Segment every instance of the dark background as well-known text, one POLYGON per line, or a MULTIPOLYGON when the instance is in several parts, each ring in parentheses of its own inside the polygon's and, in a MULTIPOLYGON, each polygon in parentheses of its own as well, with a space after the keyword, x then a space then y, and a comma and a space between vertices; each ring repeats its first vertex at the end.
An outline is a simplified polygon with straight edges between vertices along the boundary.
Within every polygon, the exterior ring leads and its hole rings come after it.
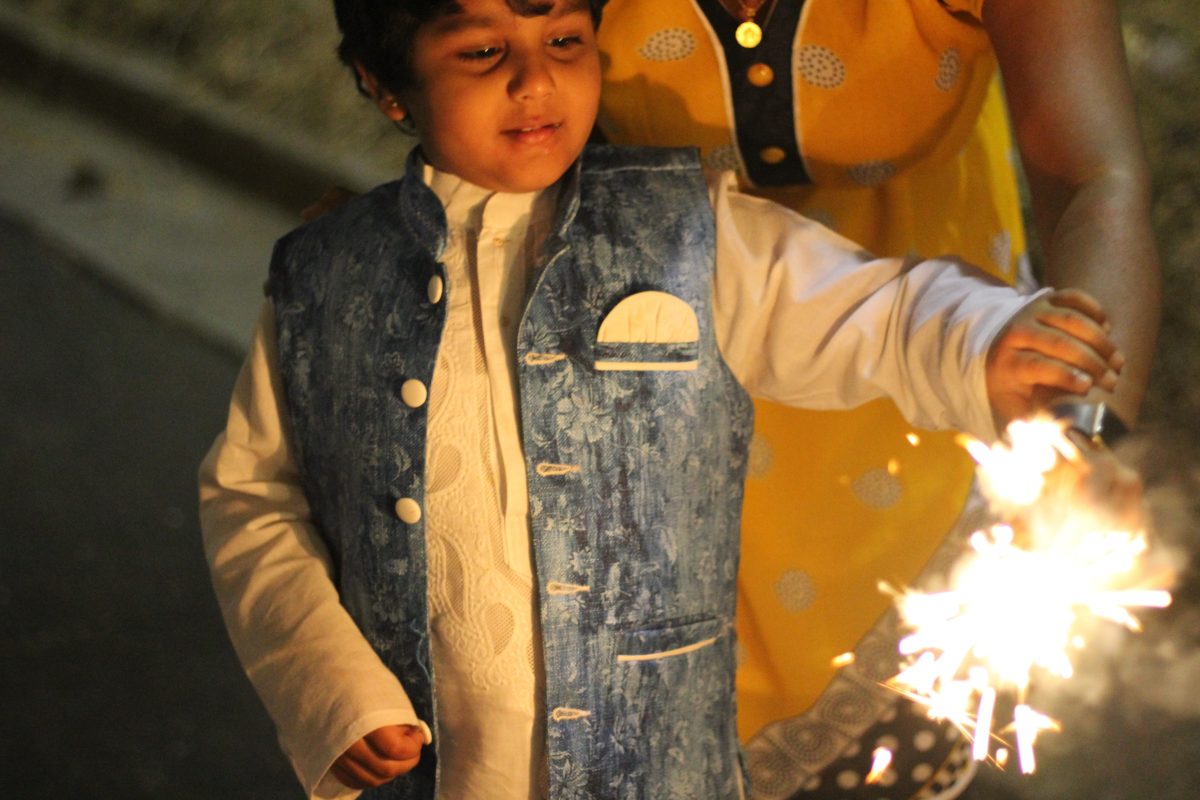
MULTIPOLYGON (((240 347, 149 303, 57 233, 53 220, 34 220, 0 206, 0 666, 0 794, 5 797, 298 798, 299 790, 275 745, 273 734, 225 639, 201 555, 195 512, 195 466, 222 424, 240 347)), ((384 169, 397 162, 395 137, 356 96, 330 54, 334 43, 327 0, 106 0, 0 0, 0 7, 88 42, 116 44, 169 75, 179 95, 211 97, 254 118, 282 141, 302 132, 322 153, 360 158, 384 169)), ((1154 218, 1162 246, 1166 294, 1163 332, 1141 435, 1124 454, 1144 472, 1160 543, 1189 555, 1196 547, 1200 469, 1200 277, 1200 203, 1200 37, 1191 0, 1145 0, 1121 3, 1147 147, 1156 175, 1154 218)), ((1196 624, 1200 587, 1191 567, 1183 567, 1174 608, 1148 616, 1142 637, 1112 634, 1085 658, 1075 686, 1039 697, 1039 704, 1062 718, 1067 732, 1042 739, 1040 773, 1027 779, 988 769, 966 796, 975 800, 1194 799, 1200 792, 1200 627, 1196 624)), ((52 100, 70 88, 63 77, 7 64, 7 84, 52 100)), ((76 170, 63 192, 103 190, 107 178, 76 170)))

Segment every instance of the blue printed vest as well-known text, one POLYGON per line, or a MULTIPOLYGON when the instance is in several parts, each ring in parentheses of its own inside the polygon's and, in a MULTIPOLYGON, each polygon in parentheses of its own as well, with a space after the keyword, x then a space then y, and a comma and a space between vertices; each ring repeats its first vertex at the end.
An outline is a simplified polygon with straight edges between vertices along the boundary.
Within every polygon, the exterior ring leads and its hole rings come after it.
MULTIPOLYGON (((545 267, 529 297, 518 333, 519 398, 543 649, 550 797, 556 800, 733 800, 745 791, 734 711, 734 610, 742 484, 752 423, 752 405, 719 356, 711 309, 715 229, 706 185, 692 151, 590 147, 558 185, 559 215, 538 262, 545 267), (620 301, 641 292, 668 292, 694 311, 700 334, 695 342, 597 341, 601 323, 620 301)), ((429 644, 424 521, 403 522, 394 506, 403 497, 424 505, 427 403, 412 409, 401 400, 400 386, 412 378, 430 386, 450 293, 429 292, 430 281, 446 275, 438 259, 447 238, 444 211, 413 160, 402 180, 388 183, 283 238, 276 247, 268 290, 276 309, 281 373, 293 447, 316 524, 328 543, 342 602, 386 665, 398 676, 423 720, 437 722, 429 644)), ((363 797, 433 799, 437 760, 427 747, 417 770, 363 797)))

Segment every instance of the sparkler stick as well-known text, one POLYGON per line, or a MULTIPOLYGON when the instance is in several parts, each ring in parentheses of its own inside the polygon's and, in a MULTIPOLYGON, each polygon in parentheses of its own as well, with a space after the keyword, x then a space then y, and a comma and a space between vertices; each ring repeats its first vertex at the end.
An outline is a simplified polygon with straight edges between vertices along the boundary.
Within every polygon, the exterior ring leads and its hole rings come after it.
POLYGON ((1020 769, 1027 774, 1036 770, 1034 746, 1041 732, 1059 730, 1059 724, 1026 702, 1033 676, 1042 671, 1066 679, 1075 672, 1070 655, 1086 643, 1085 631, 1090 621, 1107 621, 1137 632, 1141 627, 1132 610, 1168 607, 1167 574, 1148 570, 1143 561, 1147 548, 1144 532, 1119 530, 1084 504, 1058 467, 1079 462, 1083 455, 1065 435, 1063 423, 1045 417, 1011 424, 1006 442, 989 447, 970 438, 962 442, 978 464, 979 483, 994 512, 1006 521, 970 536, 971 550, 951 572, 949 588, 935 593, 880 587, 893 596, 909 633, 900 641, 900 652, 909 659, 888 686, 926 707, 929 717, 951 721, 972 739, 975 760, 988 760, 993 740, 998 742, 996 761, 1007 760, 1008 748, 996 731, 997 698, 1005 693, 1017 700, 1010 728, 1020 769))

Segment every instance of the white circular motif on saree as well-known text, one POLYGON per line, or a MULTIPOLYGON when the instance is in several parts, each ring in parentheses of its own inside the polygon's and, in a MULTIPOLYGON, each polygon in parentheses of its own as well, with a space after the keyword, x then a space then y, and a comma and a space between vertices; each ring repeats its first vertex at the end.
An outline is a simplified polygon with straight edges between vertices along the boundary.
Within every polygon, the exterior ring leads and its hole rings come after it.
POLYGON ((892 163, 882 160, 871 160, 849 167, 847 173, 850 179, 861 186, 868 188, 878 186, 895 175, 897 170, 892 163))
POLYGON ((817 88, 828 89, 839 88, 846 80, 846 66, 834 51, 821 45, 806 45, 801 47, 797 53, 796 70, 804 80, 817 88))
POLYGON ((927 752, 935 746, 937 738, 936 733, 931 730, 922 730, 914 735, 913 742, 914 748, 920 752, 927 752))
POLYGON ((923 783, 929 779, 933 773, 933 766, 927 763, 920 763, 913 767, 911 774, 912 780, 917 783, 923 783))
POLYGON ((942 52, 939 58, 938 71, 935 81, 937 88, 943 91, 950 91, 957 82, 962 70, 961 58, 956 48, 949 48, 942 52))
POLYGON ((741 165, 736 148, 732 145, 722 145, 711 150, 702 158, 703 164, 710 169, 717 170, 727 170, 740 171, 741 165))
POLYGON ((770 442, 763 436, 758 433, 753 433, 749 446, 747 473, 747 478, 761 478, 770 473, 774 463, 774 451, 770 442))
POLYGON ((885 748, 894 752, 899 749, 900 745, 899 741, 894 735, 886 734, 879 737, 875 743, 875 747, 880 747, 885 748))
POLYGON ((861 780, 861 776, 857 773, 851 770, 844 770, 838 774, 836 781, 839 788, 849 791, 857 788, 861 780))
POLYGON ((989 242, 989 257, 995 265, 1002 270, 1002 274, 1008 275, 1009 271, 1012 243, 1011 235, 1008 231, 1002 230, 992 236, 989 242))
POLYGON ((896 505, 901 499, 903 492, 901 482, 884 468, 877 468, 866 471, 851 483, 851 489, 858 500, 868 507, 880 510, 888 509, 896 505))
POLYGON ((800 570, 787 570, 780 575, 773 585, 773 590, 777 598, 783 607, 790 612, 802 612, 811 606, 816 596, 816 585, 811 576, 800 570))
POLYGON ((638 50, 639 55, 649 61, 662 62, 682 60, 690 56, 696 50, 697 44, 695 37, 688 30, 677 28, 667 28, 659 31, 649 37, 638 50))

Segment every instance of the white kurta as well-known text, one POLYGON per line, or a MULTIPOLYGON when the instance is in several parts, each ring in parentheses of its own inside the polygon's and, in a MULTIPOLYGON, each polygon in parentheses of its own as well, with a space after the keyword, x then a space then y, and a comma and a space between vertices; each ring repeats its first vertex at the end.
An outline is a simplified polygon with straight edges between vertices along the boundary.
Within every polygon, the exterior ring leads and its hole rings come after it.
MULTIPOLYGON (((432 645, 439 713, 440 796, 452 800, 528 800, 540 797, 544 762, 540 655, 516 380, 515 335, 531 282, 536 253, 554 215, 552 191, 523 195, 494 194, 426 167, 425 179, 448 209, 447 322, 428 399, 426 517, 432 645)), ((995 436, 985 391, 984 358, 996 333, 1029 300, 952 262, 873 259, 847 240, 777 205, 737 193, 728 173, 710 182, 717 236, 713 307, 718 347, 737 379, 754 395, 809 408, 848 408, 887 394, 918 427, 956 427, 986 439, 995 436)), ((201 510, 205 546, 227 627, 244 668, 278 727, 280 741, 309 797, 353 798, 329 773, 331 763, 355 741, 383 725, 416 724, 416 715, 396 677, 379 660, 339 602, 327 551, 312 524, 288 446, 272 311, 267 304, 233 394, 228 424, 201 467, 201 510)))

